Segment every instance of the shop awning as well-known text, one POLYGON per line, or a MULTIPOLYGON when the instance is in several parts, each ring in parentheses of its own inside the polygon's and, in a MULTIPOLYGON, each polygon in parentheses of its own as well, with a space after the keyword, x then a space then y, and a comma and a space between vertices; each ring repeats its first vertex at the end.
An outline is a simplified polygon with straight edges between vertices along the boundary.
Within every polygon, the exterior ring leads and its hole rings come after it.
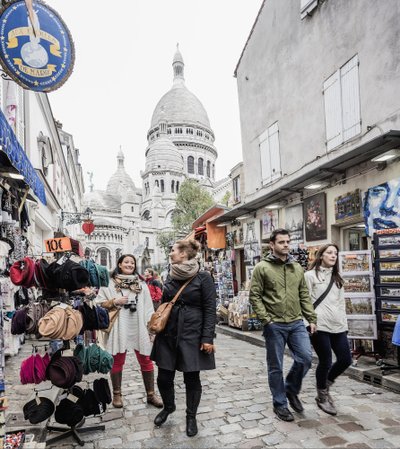
POLYGON ((337 157, 328 157, 324 163, 317 165, 318 161, 315 162, 316 166, 308 165, 291 176, 282 178, 271 187, 266 185, 265 189, 269 191, 261 195, 262 189, 258 192, 256 199, 244 203, 216 218, 215 221, 219 223, 232 221, 243 215, 255 213, 259 209, 284 198, 294 192, 300 192, 312 180, 316 182, 320 181, 329 180, 333 175, 343 173, 349 168, 354 167, 375 157, 391 149, 400 148, 400 130, 391 130, 349 151, 345 152, 337 157))
POLYGON ((34 193, 45 206, 46 204, 46 198, 44 186, 26 154, 19 143, 15 134, 11 127, 8 123, 3 113, 0 108, 0 151, 3 151, 7 156, 12 165, 24 178, 24 182, 31 187, 34 193))

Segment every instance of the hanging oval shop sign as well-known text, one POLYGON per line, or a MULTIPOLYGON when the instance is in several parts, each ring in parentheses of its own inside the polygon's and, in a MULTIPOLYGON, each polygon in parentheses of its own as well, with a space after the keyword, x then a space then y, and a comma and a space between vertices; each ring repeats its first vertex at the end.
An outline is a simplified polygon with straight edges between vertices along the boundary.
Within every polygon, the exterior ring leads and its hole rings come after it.
POLYGON ((74 45, 68 29, 63 21, 53 9, 43 3, 36 1, 16 0, 8 4, 0 13, 0 62, 7 74, 20 85, 27 89, 40 92, 48 92, 59 88, 70 76, 74 63, 75 56, 74 45))

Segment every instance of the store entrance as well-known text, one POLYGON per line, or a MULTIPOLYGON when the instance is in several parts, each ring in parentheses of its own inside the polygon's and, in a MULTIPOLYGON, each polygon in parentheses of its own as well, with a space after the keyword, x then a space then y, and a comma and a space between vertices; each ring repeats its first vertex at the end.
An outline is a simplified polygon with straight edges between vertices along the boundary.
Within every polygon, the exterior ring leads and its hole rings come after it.
POLYGON ((362 223, 358 223, 347 226, 340 227, 340 247, 342 251, 350 251, 363 250, 368 249, 368 241, 367 236, 365 232, 365 225, 362 223))

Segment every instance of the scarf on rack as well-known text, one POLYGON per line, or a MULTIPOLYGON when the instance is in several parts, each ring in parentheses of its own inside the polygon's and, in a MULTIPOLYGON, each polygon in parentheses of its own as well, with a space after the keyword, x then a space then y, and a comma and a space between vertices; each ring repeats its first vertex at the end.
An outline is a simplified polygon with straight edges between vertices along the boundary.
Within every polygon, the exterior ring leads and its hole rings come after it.
POLYGON ((172 279, 179 280, 186 280, 194 276, 199 270, 199 262, 195 259, 192 259, 176 264, 171 264, 170 271, 170 275, 172 279))
POLYGON ((113 278, 115 285, 115 289, 119 292, 120 292, 122 288, 127 289, 129 289, 134 292, 137 293, 138 289, 140 289, 140 280, 138 275, 137 274, 131 275, 126 275, 118 274, 113 278))

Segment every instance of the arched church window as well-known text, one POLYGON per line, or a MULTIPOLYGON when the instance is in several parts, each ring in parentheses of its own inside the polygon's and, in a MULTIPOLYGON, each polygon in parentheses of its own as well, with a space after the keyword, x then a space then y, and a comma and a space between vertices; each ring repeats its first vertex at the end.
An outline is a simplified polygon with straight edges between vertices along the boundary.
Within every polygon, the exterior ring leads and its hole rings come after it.
POLYGON ((142 214, 142 219, 145 221, 149 221, 150 219, 150 212, 151 211, 147 210, 142 214))
POLYGON ((171 128, 168 128, 167 130, 167 134, 171 134, 171 128))
POLYGON ((194 175, 194 158, 193 156, 189 156, 187 160, 187 163, 188 173, 193 173, 194 175))
POLYGON ((179 193, 179 181, 177 181, 176 184, 176 193, 179 193))
POLYGON ((215 177, 215 164, 213 164, 212 167, 212 179, 216 178, 215 177))
POLYGON ((99 257, 99 261, 100 265, 107 267, 109 267, 109 259, 110 253, 108 249, 106 248, 100 248, 98 251, 99 257))
POLYGON ((159 187, 159 181, 157 180, 155 180, 155 186, 158 187, 159 187))
POLYGON ((211 175, 211 163, 208 159, 207 164, 206 172, 208 179, 211 175))
POLYGON ((171 192, 174 193, 175 182, 173 179, 171 182, 171 192))
POLYGON ((161 192, 164 192, 164 182, 163 178, 160 182, 160 188, 161 192))
POLYGON ((116 262, 115 265, 117 265, 118 260, 122 254, 122 250, 123 249, 120 248, 116 249, 116 255, 115 253, 116 258, 116 262))
POLYGON ((200 175, 204 175, 204 171, 203 162, 204 164, 203 158, 199 158, 198 161, 198 174, 200 175))

